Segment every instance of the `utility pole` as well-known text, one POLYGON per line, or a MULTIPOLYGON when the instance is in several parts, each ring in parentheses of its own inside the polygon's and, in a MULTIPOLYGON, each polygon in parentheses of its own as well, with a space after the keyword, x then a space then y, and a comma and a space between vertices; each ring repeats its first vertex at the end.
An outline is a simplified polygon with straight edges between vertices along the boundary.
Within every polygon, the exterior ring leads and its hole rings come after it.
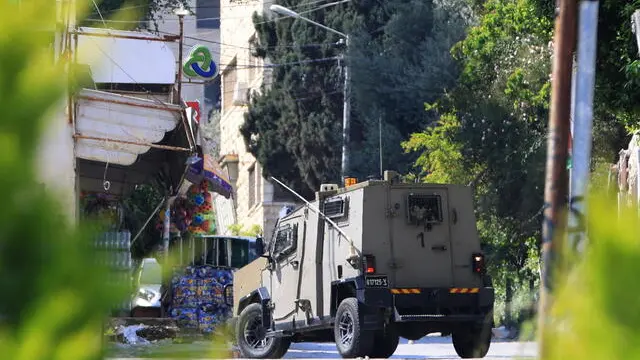
POLYGON ((572 164, 570 183, 570 207, 568 224, 569 236, 569 243, 573 250, 581 251, 586 239, 584 219, 585 213, 585 196, 589 179, 592 141, 593 103, 595 82, 597 46, 597 33, 599 0, 583 0, 579 6, 578 46, 577 53, 577 70, 574 81, 575 87, 575 97, 574 102, 575 116, 573 129, 572 164))
POLYGON ((546 354, 545 347, 545 327, 547 323, 548 312, 553 301, 554 272, 560 263, 557 258, 562 254, 564 237, 565 221, 563 217, 566 211, 568 188, 567 163, 571 105, 571 82, 573 55, 576 42, 576 22, 577 0, 559 0, 557 16, 555 23, 553 69, 551 98, 547 145, 546 177, 544 197, 545 205, 542 232, 542 254, 541 281, 538 318, 539 344, 539 357, 544 358, 546 354))
POLYGON ((174 14, 178 16, 179 22, 179 33, 178 66, 178 75, 177 82, 178 88, 177 90, 178 104, 182 104, 182 97, 183 67, 183 57, 184 35, 184 16, 190 15, 190 11, 186 10, 182 3, 179 8, 174 10, 174 14))

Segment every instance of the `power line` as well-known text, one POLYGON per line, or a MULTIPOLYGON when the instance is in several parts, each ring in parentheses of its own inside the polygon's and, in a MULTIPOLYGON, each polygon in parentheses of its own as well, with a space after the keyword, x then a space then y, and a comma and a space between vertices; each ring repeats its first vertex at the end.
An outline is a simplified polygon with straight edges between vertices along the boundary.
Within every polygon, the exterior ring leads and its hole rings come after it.
MULTIPOLYGON (((148 7, 148 4, 141 5, 136 5, 124 6, 117 9, 103 11, 101 12, 105 14, 114 13, 123 10, 127 10, 148 7)), ((326 1, 327 0, 315 0, 295 5, 290 7, 292 9, 300 8, 302 7, 319 3, 326 1)), ((189 9, 201 9, 214 8, 222 9, 223 7, 219 5, 205 5, 203 6, 197 6, 189 7, 189 9)), ((229 4, 224 6, 224 8, 231 7, 229 8, 240 7, 247 7, 247 4, 229 4)))
MULTIPOLYGON (((207 21, 229 19, 239 19, 250 18, 250 16, 243 15, 241 16, 230 17, 228 16, 222 17, 192 18, 186 18, 182 20, 186 22, 189 21, 195 21, 196 23, 202 21, 207 21)), ((139 20, 110 20, 87 18, 86 21, 98 21, 114 23, 136 24, 144 22, 151 21, 143 19, 139 20)), ((303 11, 297 13, 301 15, 309 13, 332 6, 337 5, 351 1, 352 0, 342 0, 322 5, 318 7, 303 11)), ((256 24, 263 24, 271 22, 276 22, 288 18, 293 18, 290 16, 283 16, 265 21, 263 21, 256 24)), ((162 22, 179 21, 179 19, 156 19, 162 22)), ((326 0, 319 0, 324 1, 326 0)))

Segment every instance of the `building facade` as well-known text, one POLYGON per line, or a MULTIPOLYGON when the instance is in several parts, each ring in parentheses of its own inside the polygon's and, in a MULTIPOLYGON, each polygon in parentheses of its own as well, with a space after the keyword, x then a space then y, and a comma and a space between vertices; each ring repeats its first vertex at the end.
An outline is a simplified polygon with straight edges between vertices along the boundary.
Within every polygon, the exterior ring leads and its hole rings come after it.
POLYGON ((254 12, 262 13, 267 11, 273 2, 269 0, 220 0, 221 62, 222 84, 222 101, 220 123, 221 142, 220 147, 221 156, 220 163, 227 172, 234 187, 235 221, 246 229, 258 224, 262 229, 265 237, 270 238, 272 234, 280 212, 284 206, 292 206, 291 198, 282 188, 263 178, 261 166, 247 150, 245 142, 239 130, 244 121, 251 94, 258 91, 263 82, 268 82, 269 74, 262 59, 252 56, 251 45, 257 34, 251 18, 254 12))

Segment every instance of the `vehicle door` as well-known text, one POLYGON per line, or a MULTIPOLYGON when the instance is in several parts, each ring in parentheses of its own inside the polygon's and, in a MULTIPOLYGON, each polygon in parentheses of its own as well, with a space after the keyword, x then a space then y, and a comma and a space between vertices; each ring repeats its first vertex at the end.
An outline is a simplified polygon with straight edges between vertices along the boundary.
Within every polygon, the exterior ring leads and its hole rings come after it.
POLYGON ((449 287, 453 285, 452 253, 449 223, 448 193, 446 187, 437 187, 415 191, 408 190, 401 186, 390 187, 389 194, 390 204, 399 209, 404 206, 404 214, 400 213, 390 219, 391 250, 394 260, 394 286, 400 288, 407 288, 427 286, 442 287, 449 287))
POLYGON ((299 241, 301 237, 302 226, 304 219, 302 215, 296 216, 294 215, 280 222, 279 223, 275 233, 274 239, 270 245, 271 247, 270 255, 272 259, 272 263, 270 273, 271 279, 271 287, 270 291, 272 300, 274 306, 272 315, 275 322, 279 323, 291 320, 297 309, 296 303, 300 268, 299 241))

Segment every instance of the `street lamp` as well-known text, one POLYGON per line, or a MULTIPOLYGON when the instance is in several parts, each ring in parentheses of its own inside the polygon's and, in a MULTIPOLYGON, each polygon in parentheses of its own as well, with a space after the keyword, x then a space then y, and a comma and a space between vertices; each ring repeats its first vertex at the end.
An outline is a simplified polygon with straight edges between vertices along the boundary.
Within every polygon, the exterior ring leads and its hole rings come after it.
POLYGON ((179 31, 180 37, 178 61, 178 103, 181 104, 182 102, 181 94, 182 90, 182 70, 184 34, 184 17, 192 14, 189 10, 185 9, 183 4, 181 3, 179 8, 176 9, 172 12, 179 17, 179 31))
MULTIPOLYGON (((349 100, 350 73, 346 62, 345 60, 344 71, 345 73, 343 94, 344 98, 343 103, 343 123, 342 146, 341 177, 343 182, 347 176, 349 168, 349 152, 348 148, 349 140, 350 118, 350 98, 349 100)), ((348 35, 319 23, 307 18, 288 8, 275 4, 270 6, 271 11, 278 14, 302 20, 343 37, 348 49, 349 39, 348 35)), ((344 60, 344 55, 342 57, 344 60)))

